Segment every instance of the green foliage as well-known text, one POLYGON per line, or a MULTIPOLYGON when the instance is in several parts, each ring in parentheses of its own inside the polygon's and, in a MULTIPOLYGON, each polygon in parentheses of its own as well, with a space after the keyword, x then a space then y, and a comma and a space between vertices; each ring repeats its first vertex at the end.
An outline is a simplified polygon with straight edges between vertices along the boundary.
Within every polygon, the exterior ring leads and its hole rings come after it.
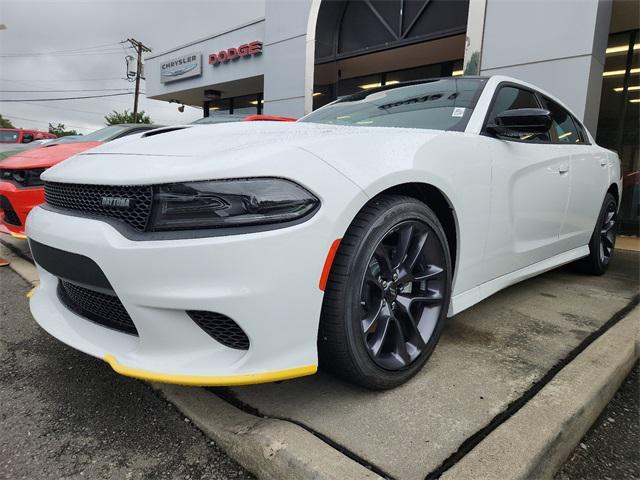
POLYGON ((133 113, 126 109, 122 112, 114 111, 104 117, 106 122, 106 126, 127 123, 136 123, 151 124, 152 122, 150 117, 146 115, 144 111, 139 111, 135 117, 133 113))
POLYGON ((2 117, 1 113, 0 115, 0 128, 15 128, 10 120, 2 117))
POLYGON ((58 138, 71 135, 79 135, 78 131, 72 130, 66 130, 64 123, 59 123, 56 125, 49 123, 48 131, 53 134, 57 136, 58 138))

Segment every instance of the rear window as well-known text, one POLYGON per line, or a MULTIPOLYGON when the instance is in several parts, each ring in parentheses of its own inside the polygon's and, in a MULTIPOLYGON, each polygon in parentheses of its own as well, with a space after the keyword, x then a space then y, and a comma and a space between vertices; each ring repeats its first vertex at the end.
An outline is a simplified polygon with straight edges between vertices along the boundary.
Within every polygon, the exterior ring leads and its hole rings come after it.
POLYGON ((395 87, 362 92, 342 98, 298 120, 302 122, 375 127, 392 127, 463 131, 487 80, 472 78, 448 78, 405 84, 395 87))
POLYGON ((18 131, 6 130, 0 130, 0 142, 5 143, 18 143, 19 133, 18 131))

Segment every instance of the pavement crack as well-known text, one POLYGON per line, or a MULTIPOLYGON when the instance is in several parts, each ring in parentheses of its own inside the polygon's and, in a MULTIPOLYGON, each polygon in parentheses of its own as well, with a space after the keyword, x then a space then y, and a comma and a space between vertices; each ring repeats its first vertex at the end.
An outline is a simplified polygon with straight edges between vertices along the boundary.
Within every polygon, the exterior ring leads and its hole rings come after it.
POLYGON ((494 417, 488 424, 466 439, 457 450, 441 463, 437 468, 426 475, 425 480, 432 480, 440 478, 444 473, 456 464, 492 432, 514 415, 565 367, 596 340, 629 314, 640 302, 640 295, 635 295, 627 305, 615 313, 598 329, 594 331, 557 363, 541 378, 519 397, 513 401, 501 412, 494 417))

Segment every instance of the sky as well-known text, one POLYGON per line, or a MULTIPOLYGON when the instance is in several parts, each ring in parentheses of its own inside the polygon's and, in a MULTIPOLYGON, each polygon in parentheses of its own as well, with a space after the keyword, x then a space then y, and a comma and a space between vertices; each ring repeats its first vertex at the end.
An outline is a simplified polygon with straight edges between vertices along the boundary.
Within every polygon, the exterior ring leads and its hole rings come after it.
MULTIPOLYGON (((227 28, 264 16, 264 0, 44 0, 0 0, 0 21, 7 29, 0 29, 0 100, 12 99, 19 100, 85 96, 124 93, 134 90, 134 83, 125 80, 125 56, 134 52, 119 42, 132 37, 144 43, 155 53, 220 32, 227 28)), ((0 101, 0 113, 17 127, 47 130, 49 123, 63 123, 68 128, 87 134, 104 126, 104 115, 114 110, 132 109, 134 96, 129 94, 105 98, 61 101, 7 102, 0 101)), ((144 110, 157 125, 187 123, 202 116, 202 110, 186 106, 184 113, 178 112, 177 105, 148 99, 142 94, 139 98, 139 110, 144 110)), ((145 90, 142 80, 141 91, 145 90)))

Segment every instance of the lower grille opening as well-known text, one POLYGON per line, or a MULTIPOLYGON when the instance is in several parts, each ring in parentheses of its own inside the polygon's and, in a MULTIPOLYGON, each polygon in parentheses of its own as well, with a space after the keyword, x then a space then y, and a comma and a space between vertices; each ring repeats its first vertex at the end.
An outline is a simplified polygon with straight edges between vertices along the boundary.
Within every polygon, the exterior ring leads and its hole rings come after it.
POLYGON ((4 219, 5 223, 16 226, 23 226, 17 214, 8 199, 4 196, 0 196, 0 207, 4 212, 4 219))
POLYGON ((138 336, 138 333, 131 318, 117 296, 106 294, 82 287, 72 283, 60 280, 58 287, 58 296, 62 303, 70 310, 80 316, 106 327, 125 333, 138 336))
POLYGON ((187 311, 187 313, 192 320, 210 336, 220 343, 230 348, 242 350, 248 350, 250 344, 247 336, 238 324, 230 318, 220 313, 204 311, 187 311))

